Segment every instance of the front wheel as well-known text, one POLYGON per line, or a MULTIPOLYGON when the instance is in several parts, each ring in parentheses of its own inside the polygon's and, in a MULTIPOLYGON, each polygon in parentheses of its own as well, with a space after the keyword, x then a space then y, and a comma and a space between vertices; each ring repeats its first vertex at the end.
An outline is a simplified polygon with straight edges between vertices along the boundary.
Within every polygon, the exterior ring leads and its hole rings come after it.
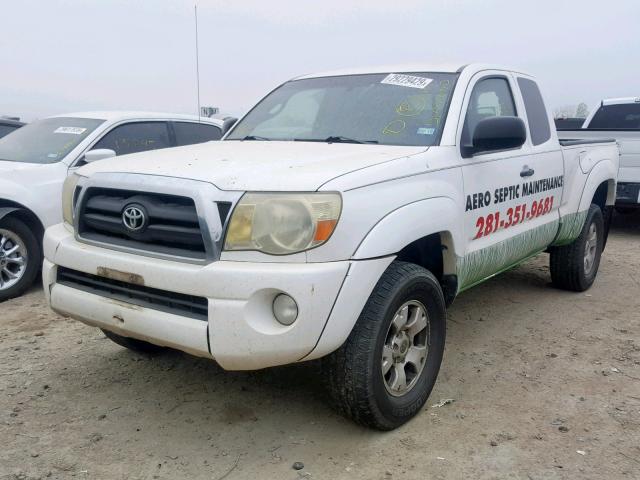
POLYGON ((0 302, 22 295, 32 284, 39 272, 42 259, 40 243, 30 228, 24 222, 10 216, 0 219, 0 302))
POLYGON ((599 206, 591 204, 581 232, 577 239, 569 245, 552 248, 550 256, 550 270, 553 284, 559 288, 572 291, 582 292, 591 287, 597 274, 604 245, 604 223, 603 214, 599 206))
POLYGON ((363 425, 381 430, 390 430, 402 425, 418 413, 425 403, 436 381, 444 351, 446 327, 445 300, 440 286, 433 274, 418 265, 396 261, 388 267, 371 294, 353 330, 343 346, 323 360, 323 375, 334 404, 340 413, 363 425))

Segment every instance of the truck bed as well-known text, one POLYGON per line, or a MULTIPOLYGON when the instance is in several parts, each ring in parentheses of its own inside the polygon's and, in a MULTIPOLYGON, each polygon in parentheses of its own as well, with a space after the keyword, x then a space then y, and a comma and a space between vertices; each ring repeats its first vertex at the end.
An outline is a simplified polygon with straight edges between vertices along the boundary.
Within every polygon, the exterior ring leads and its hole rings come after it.
POLYGON ((558 131, 558 136, 562 145, 575 145, 575 142, 589 142, 594 143, 602 141, 606 138, 613 138, 618 144, 620 152, 620 168, 618 181, 622 183, 640 183, 640 130, 593 129, 579 129, 575 130, 558 131))
POLYGON ((578 145, 585 143, 597 143, 606 141, 604 137, 614 138, 617 143, 620 153, 620 159, 618 177, 618 187, 616 205, 627 207, 637 207, 640 203, 640 130, 600 129, 579 129, 571 130, 557 131, 562 146, 578 145))
MULTIPOLYGON (((560 145, 566 147, 587 144, 607 143, 616 142, 616 139, 612 137, 610 138, 599 138, 601 137, 593 138, 577 138, 573 138, 573 136, 569 136, 568 138, 559 138, 560 145)), ((560 130, 558 134, 560 137, 560 130)), ((568 131, 562 131, 563 133, 568 131)))

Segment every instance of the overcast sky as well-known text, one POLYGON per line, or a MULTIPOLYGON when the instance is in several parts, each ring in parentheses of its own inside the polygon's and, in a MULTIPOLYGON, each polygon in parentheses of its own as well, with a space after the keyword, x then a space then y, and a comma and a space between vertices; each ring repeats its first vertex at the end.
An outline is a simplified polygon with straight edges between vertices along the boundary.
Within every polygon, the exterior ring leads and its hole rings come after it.
POLYGON ((225 1, 147 0, 3 0, 0 12, 0 114, 16 114, 28 120, 52 114, 95 109, 131 109, 191 113, 197 113, 196 95, 193 6, 198 3, 199 23, 201 96, 202 104, 219 106, 225 111, 240 114, 273 87, 295 75, 343 67, 418 62, 485 62, 512 65, 538 77, 551 108, 585 101, 591 109, 603 97, 640 96, 639 27, 640 0, 528 0, 442 0, 370 0, 357 2, 346 0, 229 0, 225 1))

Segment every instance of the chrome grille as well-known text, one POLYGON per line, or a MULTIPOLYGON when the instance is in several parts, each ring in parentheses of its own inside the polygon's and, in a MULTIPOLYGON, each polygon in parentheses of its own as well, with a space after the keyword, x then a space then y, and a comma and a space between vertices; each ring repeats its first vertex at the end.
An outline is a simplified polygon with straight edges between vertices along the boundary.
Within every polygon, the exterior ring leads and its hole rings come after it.
POLYGON ((206 248, 203 234, 195 204, 192 198, 165 194, 106 188, 89 187, 81 199, 81 204, 77 207, 78 217, 78 234, 80 238, 100 243, 146 251, 172 256, 201 260, 206 259, 206 248))

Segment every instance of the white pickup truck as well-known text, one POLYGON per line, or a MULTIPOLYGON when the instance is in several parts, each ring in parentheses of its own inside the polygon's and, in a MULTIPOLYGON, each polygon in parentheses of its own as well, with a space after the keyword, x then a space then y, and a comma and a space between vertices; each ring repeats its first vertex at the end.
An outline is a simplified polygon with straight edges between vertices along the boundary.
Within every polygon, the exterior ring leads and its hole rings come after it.
POLYGON ((620 164, 617 190, 616 209, 621 212, 627 212, 640 209, 640 97, 604 99, 601 103, 585 121, 581 129, 559 131, 558 134, 561 139, 578 139, 587 140, 608 137, 615 139, 618 144, 620 152, 620 164))
POLYGON ((0 302, 21 294, 34 282, 42 263, 42 239, 45 227, 62 222, 60 198, 65 177, 88 162, 126 154, 221 139, 225 121, 194 116, 145 112, 110 112, 76 113, 45 118, 23 127, 0 139, 0 302))
POLYGON ((606 231, 603 212, 614 203, 619 154, 614 141, 560 144, 537 85, 527 73, 485 65, 449 66, 414 65, 307 75, 285 83, 266 96, 218 143, 134 155, 84 167, 67 180, 63 193, 64 223, 46 230, 43 284, 53 310, 104 330, 108 337, 127 348, 149 350, 165 346, 215 360, 225 369, 255 369, 321 358, 328 388, 340 411, 361 424, 384 430, 399 426, 421 410, 437 378, 445 343, 445 309, 459 293, 541 252, 550 251, 552 281, 560 288, 581 292, 591 286, 597 273, 606 231))

